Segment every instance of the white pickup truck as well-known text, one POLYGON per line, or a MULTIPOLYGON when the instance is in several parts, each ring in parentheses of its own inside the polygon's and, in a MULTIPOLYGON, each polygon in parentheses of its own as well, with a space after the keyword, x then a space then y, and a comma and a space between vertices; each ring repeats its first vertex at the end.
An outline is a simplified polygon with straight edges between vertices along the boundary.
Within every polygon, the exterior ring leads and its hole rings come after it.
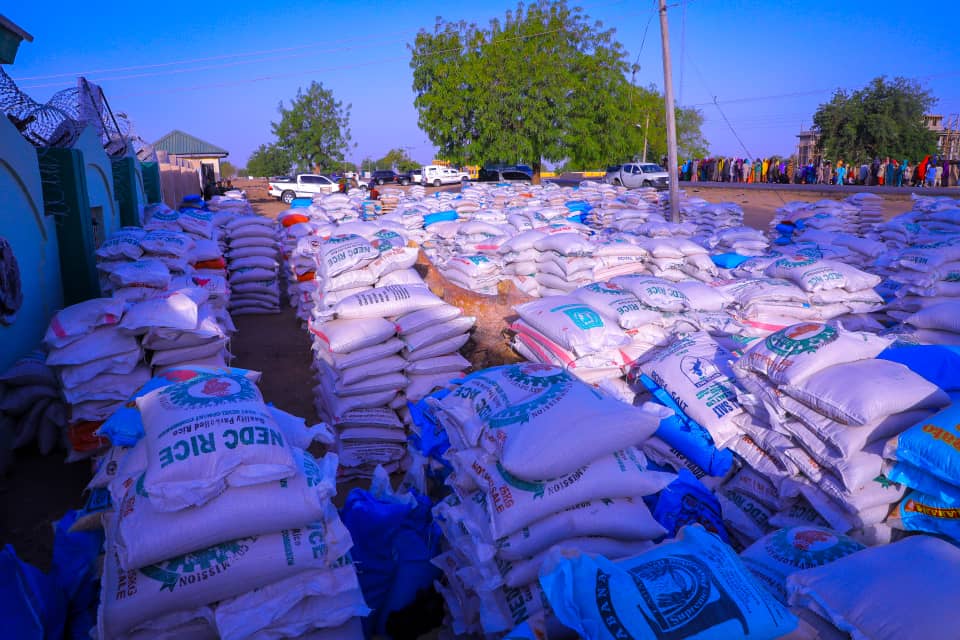
POLYGON ((440 186, 446 184, 456 184, 469 181, 470 177, 468 173, 451 168, 437 165, 427 165, 422 167, 421 174, 422 185, 440 186))
MULTIPOLYGON (((340 190, 338 182, 327 176, 316 174, 300 174, 293 178, 287 177, 274 179, 269 182, 269 195, 280 199, 286 204, 290 204, 294 198, 312 198, 316 195, 334 193, 340 190)), ((349 178, 348 188, 358 187, 362 189, 368 188, 368 183, 354 176, 349 178)))
POLYGON ((668 189, 669 176, 665 169, 654 163, 633 162, 609 167, 603 179, 605 183, 624 186, 628 188, 649 187, 660 189, 668 189))

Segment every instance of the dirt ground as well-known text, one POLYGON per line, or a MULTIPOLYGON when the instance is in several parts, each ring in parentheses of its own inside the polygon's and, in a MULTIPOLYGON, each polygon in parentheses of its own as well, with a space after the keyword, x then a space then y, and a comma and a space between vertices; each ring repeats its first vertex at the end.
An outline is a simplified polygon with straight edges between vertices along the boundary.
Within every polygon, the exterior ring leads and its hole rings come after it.
MULTIPOLYGON (((49 566, 52 547, 52 523, 66 511, 82 506, 82 492, 91 475, 90 463, 86 462, 65 464, 63 453, 42 457, 34 448, 17 451, 16 458, 6 478, 0 480, 0 544, 13 544, 20 557, 45 569, 49 566)), ((239 331, 232 341, 234 365, 264 372, 260 387, 265 399, 286 411, 305 417, 312 425, 317 419, 312 403, 313 378, 310 368, 310 341, 291 308, 287 306, 277 315, 241 316, 234 319, 239 331)), ((712 202, 733 201, 744 207, 746 223, 766 231, 776 208, 792 200, 816 201, 825 198, 841 198, 848 194, 747 189, 697 188, 684 184, 685 191, 712 202)), ((273 218, 287 207, 267 195, 265 182, 238 181, 235 186, 245 189, 257 213, 273 218)), ((883 211, 888 218, 910 209, 909 196, 885 196, 883 211)), ((346 496, 349 486, 339 491, 338 502, 346 496)), ((447 189, 458 190, 458 185, 447 189)))

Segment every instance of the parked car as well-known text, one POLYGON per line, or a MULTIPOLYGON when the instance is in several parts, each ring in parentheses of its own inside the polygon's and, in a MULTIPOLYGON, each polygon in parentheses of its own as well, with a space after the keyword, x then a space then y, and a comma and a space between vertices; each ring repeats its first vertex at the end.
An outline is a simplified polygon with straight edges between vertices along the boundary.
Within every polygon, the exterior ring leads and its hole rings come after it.
POLYGON ((286 204, 290 204, 295 198, 302 197, 311 198, 319 194, 335 193, 340 190, 337 182, 326 176, 317 174, 300 174, 293 178, 286 177, 278 180, 270 180, 268 195, 278 198, 286 204))
POLYGON ((478 177, 478 181, 483 182, 491 182, 515 184, 532 184, 532 177, 523 171, 512 169, 480 169, 478 177))
POLYGON ((405 186, 409 184, 418 184, 422 183, 422 169, 414 169, 404 173, 399 176, 399 181, 401 185, 405 186))
POLYGON ((470 178, 468 173, 451 168, 437 165, 427 165, 422 167, 422 176, 421 180, 424 185, 431 185, 437 187, 446 184, 455 184, 464 182, 468 182, 470 178))
POLYGON ((394 183, 399 182, 399 177, 397 173, 392 170, 375 170, 373 172, 370 181, 378 185, 382 185, 388 183, 394 183))
POLYGON ((654 163, 625 163, 608 167, 602 182, 617 185, 621 185, 628 188, 647 187, 653 187, 659 189, 668 189, 669 176, 665 169, 654 163))

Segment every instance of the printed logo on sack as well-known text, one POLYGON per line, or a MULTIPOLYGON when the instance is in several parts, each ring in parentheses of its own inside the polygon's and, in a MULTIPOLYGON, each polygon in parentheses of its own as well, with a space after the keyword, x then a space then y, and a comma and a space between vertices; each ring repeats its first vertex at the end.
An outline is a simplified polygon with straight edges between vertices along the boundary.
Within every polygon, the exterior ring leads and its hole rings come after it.
POLYGON ((490 429, 498 429, 513 425, 526 423, 544 413, 554 406, 570 392, 574 383, 572 377, 565 372, 560 372, 556 375, 541 376, 531 375, 541 371, 556 372, 555 368, 547 366, 535 365, 536 369, 532 371, 519 368, 508 370, 506 377, 516 383, 518 387, 540 392, 536 395, 523 402, 517 403, 491 416, 487 421, 490 429))
POLYGON ((592 292, 614 296, 624 295, 625 290, 613 283, 607 282, 602 283, 591 283, 585 287, 587 290, 592 292))
POLYGON ((178 587, 186 587, 213 578, 229 569, 232 563, 246 554, 257 537, 249 537, 231 541, 196 552, 190 553, 139 569, 140 573, 153 580, 160 583, 160 591, 173 591, 178 587))
POLYGON ((818 261, 816 257, 811 256, 795 255, 792 259, 788 257, 779 259, 774 263, 776 266, 788 269, 797 268, 811 265, 818 261))
POLYGON ((814 353, 821 347, 837 340, 839 336, 838 331, 829 325, 814 323, 804 323, 785 328, 765 338, 765 345, 767 349, 780 356, 787 357, 808 353, 814 353))
POLYGON ((708 384, 722 375, 714 363, 708 360, 695 356, 686 355, 682 357, 680 363, 681 370, 691 383, 698 388, 708 384))
POLYGON ((817 567, 827 564, 865 548, 863 545, 845 536, 840 536, 826 529, 807 527, 796 527, 777 531, 764 546, 766 552, 774 559, 781 563, 795 568, 799 570, 817 567))
POLYGON ((533 494, 533 499, 542 498, 545 492, 545 485, 541 483, 530 482, 519 479, 512 475, 497 462, 496 469, 506 483, 512 487, 528 493, 533 494))
POLYGON ((257 399, 258 394, 255 386, 244 376, 232 376, 202 375, 187 383, 177 384, 167 388, 162 393, 170 403, 177 407, 198 409, 223 404, 227 402, 237 402, 257 399))
POLYGON ((589 330, 603 327, 604 323, 601 316, 594 310, 586 306, 566 305, 549 310, 552 312, 562 311, 579 329, 589 330))
MULTIPOLYGON (((692 636, 728 621, 734 620, 739 622, 744 636, 748 636, 750 631, 748 622, 733 598, 719 582, 708 565, 694 556, 683 554, 658 559, 634 568, 629 572, 645 605, 641 611, 659 640, 681 640, 692 636)), ((611 600, 601 611, 612 610, 611 600)), ((598 591, 600 583, 598 574, 598 591)))

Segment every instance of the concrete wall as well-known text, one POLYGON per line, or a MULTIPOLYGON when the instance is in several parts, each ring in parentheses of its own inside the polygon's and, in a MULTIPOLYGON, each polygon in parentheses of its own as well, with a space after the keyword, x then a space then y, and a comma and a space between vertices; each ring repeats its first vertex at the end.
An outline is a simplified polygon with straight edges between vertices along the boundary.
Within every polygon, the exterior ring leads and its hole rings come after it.
POLYGON ((0 324, 0 371, 6 370, 15 360, 38 347, 54 311, 62 307, 63 299, 55 219, 44 215, 41 183, 35 148, 24 140, 6 118, 0 118, 0 235, 10 243, 19 266, 23 296, 23 304, 11 325, 0 324))
POLYGON ((121 227, 120 210, 114 191, 113 172, 110 160, 103 148, 99 136, 92 127, 87 127, 73 147, 83 153, 87 185, 91 211, 95 224, 94 229, 95 243, 97 247, 121 227))

